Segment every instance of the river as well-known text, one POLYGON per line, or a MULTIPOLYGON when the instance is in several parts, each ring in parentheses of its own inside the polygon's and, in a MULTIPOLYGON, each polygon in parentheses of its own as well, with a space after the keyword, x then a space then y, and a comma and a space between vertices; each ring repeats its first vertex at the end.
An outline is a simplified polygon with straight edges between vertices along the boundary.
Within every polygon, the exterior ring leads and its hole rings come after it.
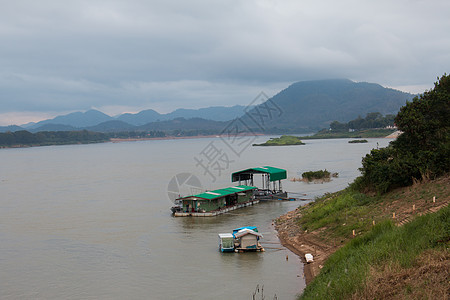
MULTIPOLYGON (((349 144, 347 139, 323 140, 307 140, 304 146, 254 147, 241 143, 238 151, 220 138, 198 138, 193 139, 165 140, 9 149, 0 149, 0 299, 250 299, 258 286, 264 291, 265 299, 292 299, 304 289, 303 268, 300 259, 280 245, 272 224, 273 219, 295 208, 305 202, 266 202, 212 218, 173 218, 169 209, 172 204, 167 192, 175 189, 168 184, 177 174, 186 173, 199 179, 203 189, 213 189, 231 186, 231 172, 251 167, 267 165, 287 169, 289 178, 301 176, 304 171, 324 169, 339 173, 339 177, 322 184, 310 184, 285 180, 283 187, 294 196, 308 199, 344 188, 358 175, 362 157, 373 148, 387 146, 389 139, 371 139, 365 144, 349 144), (245 225, 255 225, 264 236, 263 243, 267 251, 262 253, 222 254, 217 249, 217 234, 245 225), (214 158, 210 168, 201 167, 214 158)), ((263 143, 268 137, 252 137, 251 142, 263 143)), ((178 189, 182 194, 186 184, 178 189)))

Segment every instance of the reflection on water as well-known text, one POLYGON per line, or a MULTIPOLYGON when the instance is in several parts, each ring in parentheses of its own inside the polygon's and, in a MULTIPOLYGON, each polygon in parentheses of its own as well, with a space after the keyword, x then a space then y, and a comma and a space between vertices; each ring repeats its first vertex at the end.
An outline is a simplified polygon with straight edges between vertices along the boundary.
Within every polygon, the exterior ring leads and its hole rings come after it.
MULTIPOLYGON (((167 184, 177 173, 188 172, 195 174, 206 188, 211 189, 230 186, 230 172, 254 166, 271 165, 287 169, 289 177, 297 176, 298 172, 322 169, 338 172, 340 176, 325 184, 313 184, 285 181, 284 188, 290 192, 304 194, 310 199, 321 194, 342 189, 357 176, 362 156, 379 143, 382 147, 389 142, 382 139, 370 140, 368 144, 348 144, 346 140, 307 141, 305 146, 279 147, 250 147, 214 182, 197 167, 193 159, 212 139, 191 140, 153 141, 130 143, 46 147, 22 149, 1 149, 0 154, 0 284, 1 298, 10 299, 86 298, 91 299, 205 299, 218 298, 249 299, 257 285, 264 285, 265 295, 270 298, 275 294, 281 299, 292 299, 303 289, 302 266, 297 258, 286 261, 285 256, 295 257, 287 250, 269 249, 280 247, 272 223, 273 219, 297 207, 301 202, 273 202, 263 203, 211 218, 173 218, 168 210, 172 204, 167 195, 167 184), (264 236, 263 245, 268 248, 265 253, 223 254, 218 251, 216 235, 246 225, 256 225, 264 236)), ((258 144, 267 138, 259 137, 258 144)))

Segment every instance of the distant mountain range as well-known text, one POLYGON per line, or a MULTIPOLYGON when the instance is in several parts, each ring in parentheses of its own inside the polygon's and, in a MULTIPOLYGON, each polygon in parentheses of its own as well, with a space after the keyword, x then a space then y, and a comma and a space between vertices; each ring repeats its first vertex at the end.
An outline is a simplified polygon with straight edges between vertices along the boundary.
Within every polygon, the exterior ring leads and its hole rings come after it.
POLYGON ((147 124, 151 122, 174 120, 174 119, 181 118, 189 119, 194 118, 200 118, 208 120, 223 121, 227 121, 243 116, 245 107, 246 106, 236 105, 231 107, 225 107, 221 106, 217 107, 211 107, 196 109, 179 109, 167 114, 161 114, 151 109, 142 111, 136 114, 125 113, 117 117, 117 119, 132 125, 139 126, 147 124))
POLYGON ((160 128, 160 130, 175 130, 174 127, 178 126, 182 129, 190 128, 193 129, 211 129, 219 126, 223 126, 223 122, 241 117, 244 113, 245 106, 237 105, 230 107, 212 107, 197 109, 179 109, 167 114, 161 114, 151 109, 145 110, 135 114, 129 113, 125 113, 116 117, 112 117, 104 113, 97 110, 89 110, 85 112, 76 112, 35 123, 30 123, 20 126, 13 125, 0 127, 0 132, 26 130, 31 132, 46 131, 68 131, 85 129, 87 130, 103 132, 145 130, 157 130, 152 128, 160 128), (197 124, 196 128, 192 128, 193 123, 197 124), (187 124, 184 124, 182 120, 186 120, 187 124), (188 120, 197 119, 195 122, 188 120))
POLYGON ((246 127, 253 131, 273 133, 296 132, 310 131, 328 127, 332 121, 347 122, 360 116, 364 117, 368 112, 379 112, 383 114, 396 114, 403 105, 414 97, 414 95, 396 90, 383 87, 377 84, 363 82, 359 83, 343 79, 296 82, 263 103, 250 108, 238 105, 231 107, 212 107, 197 109, 179 109, 167 114, 161 114, 151 109, 145 110, 135 114, 125 113, 116 117, 112 117, 97 110, 91 110, 84 112, 76 112, 35 123, 24 124, 20 127, 15 125, 0 127, 0 132, 23 130, 27 130, 31 132, 46 131, 60 131, 79 130, 83 129, 102 132, 141 131, 208 130, 212 132, 218 132, 227 126, 227 121, 239 118, 246 127))

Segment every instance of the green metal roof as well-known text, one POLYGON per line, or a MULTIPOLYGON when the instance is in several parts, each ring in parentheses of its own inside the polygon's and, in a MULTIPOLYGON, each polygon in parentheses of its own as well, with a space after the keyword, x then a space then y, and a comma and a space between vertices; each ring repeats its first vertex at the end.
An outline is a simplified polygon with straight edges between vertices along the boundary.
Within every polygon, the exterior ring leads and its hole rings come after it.
POLYGON ((262 166, 264 167, 260 167, 252 168, 232 173, 232 182, 235 182, 240 180, 245 180, 250 179, 252 174, 257 173, 265 173, 269 174, 270 180, 271 182, 274 181, 282 180, 287 178, 287 171, 284 169, 268 166, 262 166))
POLYGON ((231 195, 236 193, 243 192, 255 189, 258 189, 255 187, 243 185, 238 185, 240 186, 231 187, 209 191, 204 192, 199 194, 189 196, 180 198, 181 199, 189 199, 198 198, 210 200, 231 195))

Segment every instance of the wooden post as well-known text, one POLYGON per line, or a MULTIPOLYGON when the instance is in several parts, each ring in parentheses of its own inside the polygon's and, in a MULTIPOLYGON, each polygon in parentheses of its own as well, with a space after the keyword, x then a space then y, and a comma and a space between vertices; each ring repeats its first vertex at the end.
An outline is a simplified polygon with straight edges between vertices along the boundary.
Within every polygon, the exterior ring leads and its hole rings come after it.
POLYGON ((355 237, 355 230, 352 231, 353 237, 355 237))
POLYGON ((373 226, 375 226, 375 220, 372 221, 373 226))
POLYGON ((413 204, 413 209, 412 207, 414 213, 415 209, 415 204, 413 204))
POLYGON ((395 213, 394 211, 393 216, 392 218, 395 219, 395 213))
POLYGON ((434 195, 433 197, 433 203, 437 202, 436 201, 436 197, 434 195))

